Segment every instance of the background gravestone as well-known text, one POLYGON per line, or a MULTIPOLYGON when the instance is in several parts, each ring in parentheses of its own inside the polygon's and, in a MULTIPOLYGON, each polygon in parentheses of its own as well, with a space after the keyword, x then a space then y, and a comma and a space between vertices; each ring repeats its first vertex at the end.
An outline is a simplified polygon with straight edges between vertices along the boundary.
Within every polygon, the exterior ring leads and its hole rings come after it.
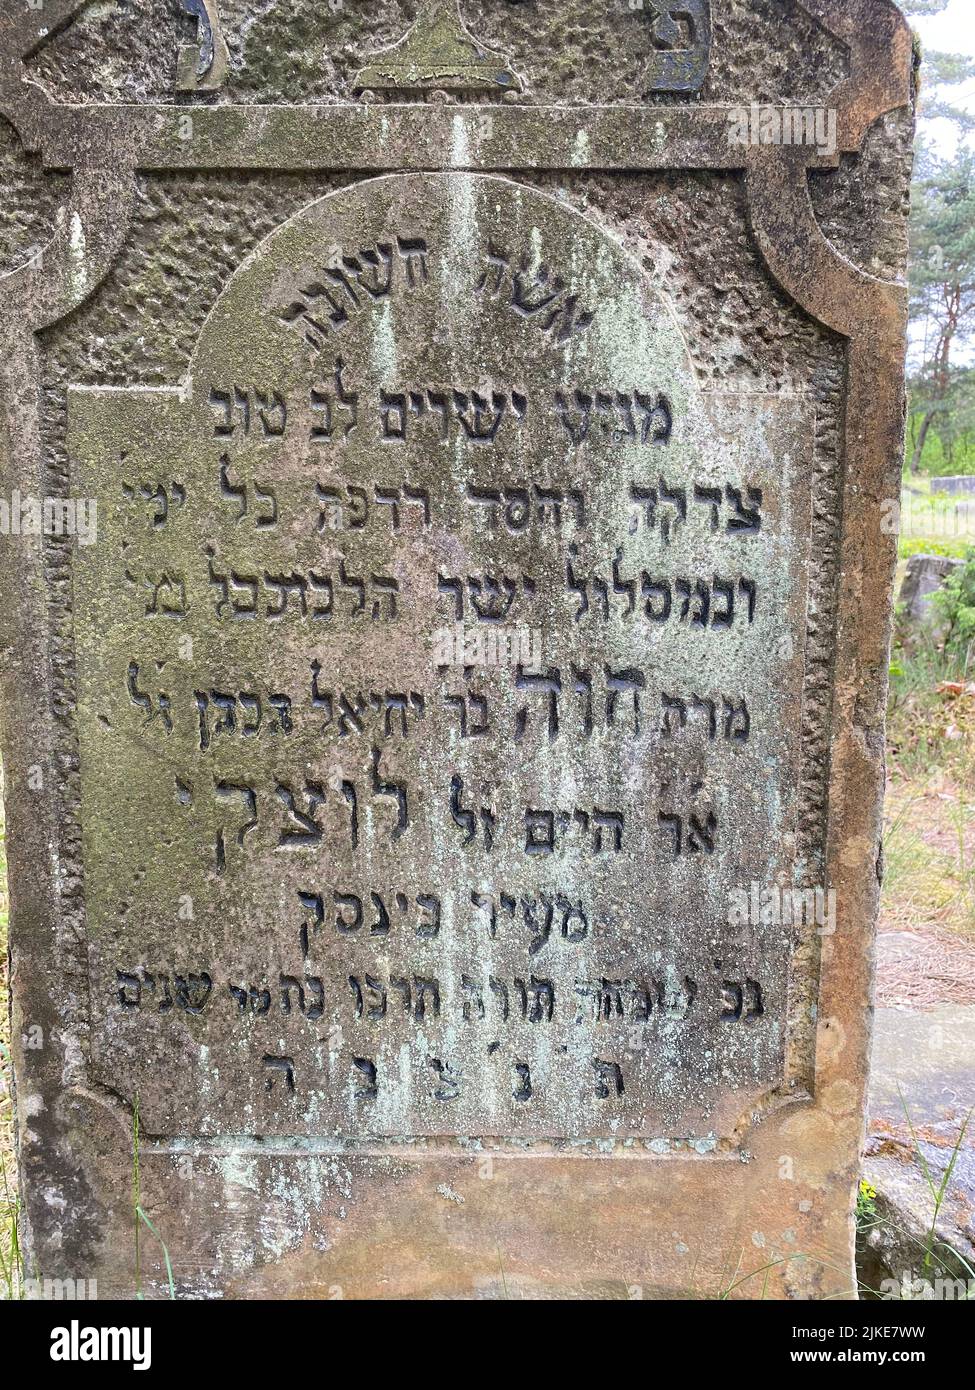
POLYGON ((943 587, 945 580, 964 563, 950 557, 924 554, 911 556, 898 596, 898 602, 902 607, 904 621, 910 624, 931 623, 937 624, 939 613, 930 600, 943 587))
POLYGON ((885 0, 700 0, 680 7, 513 3, 282 7, 52 4, 2 22, 5 216, 4 496, 97 500, 97 534, 7 537, 3 714, 10 840, 14 1027, 20 1158, 31 1267, 118 1295, 166 1289, 161 1250, 132 1242, 132 1142, 138 1114, 141 1194, 184 1295, 647 1297, 718 1290, 771 1263, 738 1291, 816 1298, 849 1290, 870 999, 893 541, 882 526, 901 460, 905 207, 912 126, 909 31, 885 0), (784 889, 821 908, 815 922, 768 909, 784 889), (809 141, 782 144, 781 107, 808 114, 809 141))
POLYGON ((964 497, 971 495, 975 497, 975 477, 969 476, 948 476, 936 478, 933 483, 934 492, 943 491, 949 495, 964 497))

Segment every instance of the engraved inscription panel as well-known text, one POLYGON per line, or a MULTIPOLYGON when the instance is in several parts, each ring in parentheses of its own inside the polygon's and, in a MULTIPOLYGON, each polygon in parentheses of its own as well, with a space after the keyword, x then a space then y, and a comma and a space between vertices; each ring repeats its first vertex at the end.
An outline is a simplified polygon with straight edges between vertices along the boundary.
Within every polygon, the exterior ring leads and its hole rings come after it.
POLYGON ((68 431, 78 490, 100 499, 100 540, 76 556, 75 593, 93 1064, 99 1081, 140 1104, 146 1130, 159 1133, 341 1136, 692 1137, 706 1144, 730 1130, 784 1080, 791 929, 728 924, 731 891, 793 873, 809 549, 813 410, 802 398, 702 393, 665 293, 612 238, 561 201, 495 176, 432 175, 382 177, 315 203, 278 229, 235 274, 203 329, 188 378, 178 390, 72 390, 68 431))

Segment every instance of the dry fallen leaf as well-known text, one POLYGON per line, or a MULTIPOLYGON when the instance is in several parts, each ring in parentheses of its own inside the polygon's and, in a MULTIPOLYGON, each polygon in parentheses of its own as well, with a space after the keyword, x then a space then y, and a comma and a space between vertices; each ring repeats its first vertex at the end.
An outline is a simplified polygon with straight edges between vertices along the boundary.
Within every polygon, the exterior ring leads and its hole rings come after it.
POLYGON ((963 695, 970 696, 975 696, 975 682, 944 681, 938 684, 935 689, 936 693, 941 694, 946 694, 956 697, 963 695))

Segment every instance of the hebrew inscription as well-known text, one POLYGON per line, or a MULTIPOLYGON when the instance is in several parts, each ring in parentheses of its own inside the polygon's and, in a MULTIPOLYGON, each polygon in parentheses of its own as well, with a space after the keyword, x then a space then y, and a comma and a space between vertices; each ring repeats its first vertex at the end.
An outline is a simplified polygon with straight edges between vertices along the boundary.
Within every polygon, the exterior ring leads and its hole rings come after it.
MULTIPOLYGON (((241 1133, 349 1138, 496 1135, 531 1139, 720 1138, 783 1080, 793 939, 788 928, 729 925, 731 890, 794 869, 810 537, 811 404, 803 398, 702 392, 666 296, 615 241, 565 203, 496 176, 387 176, 317 201, 281 226, 233 276, 203 329, 186 382, 168 389, 73 389, 69 402, 70 451, 78 495, 99 497, 100 540, 74 560, 93 1062, 101 1083, 139 1102, 145 1130, 160 1135, 241 1133)), ((706 6, 691 7, 690 32, 670 36, 677 48, 705 29, 706 6)))

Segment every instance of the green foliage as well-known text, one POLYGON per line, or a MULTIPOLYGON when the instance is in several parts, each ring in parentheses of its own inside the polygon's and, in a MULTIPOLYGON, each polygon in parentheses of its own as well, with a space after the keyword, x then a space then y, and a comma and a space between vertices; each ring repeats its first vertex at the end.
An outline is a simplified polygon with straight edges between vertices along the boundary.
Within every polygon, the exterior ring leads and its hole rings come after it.
POLYGON ((923 50, 923 61, 921 91, 921 116, 927 119, 941 118, 951 120, 962 131, 968 132, 975 128, 975 119, 970 112, 952 103, 944 90, 949 87, 956 87, 975 78, 975 61, 968 55, 930 50, 923 50))
MULTIPOLYGON (((935 479, 942 476, 975 475, 975 382, 969 369, 951 373, 942 409, 926 434, 918 464, 920 473, 935 479)), ((925 383, 915 377, 908 384, 908 425, 905 442, 905 463, 909 465, 923 424, 927 399, 925 383)))
MULTIPOLYGON (((938 158, 922 145, 918 147, 910 226, 910 279, 912 315, 916 320, 930 318, 939 330, 948 325, 959 339, 970 331, 975 313, 975 155, 962 144, 951 158, 938 158)), ((931 348, 937 345, 932 334, 931 348)))
MULTIPOLYGON (((967 131, 975 127, 975 120, 969 112, 951 103, 951 90, 975 77, 975 62, 967 55, 925 49, 915 33, 916 45, 921 57, 921 116, 928 119, 940 117, 952 120, 960 131, 967 131)), ((909 19, 923 19, 941 14, 948 8, 949 0, 901 0, 900 8, 909 19)))
POLYGON ((970 218, 975 205, 975 160, 971 151, 962 144, 951 158, 939 157, 920 142, 917 151, 910 225, 911 245, 911 286, 913 303, 926 290, 957 282, 970 289, 975 256, 975 229, 970 218))
POLYGON ((948 576, 941 588, 932 596, 932 601, 945 621, 947 627, 944 644, 946 652, 955 654, 961 658, 967 671, 973 644, 975 640, 975 548, 969 546, 964 557, 965 563, 948 576))
MULTIPOLYGON (((944 645, 944 619, 939 612, 937 623, 906 625, 898 613, 889 674, 889 692, 887 729, 890 760, 902 777, 926 783, 931 778, 946 778, 962 787, 975 786, 975 698, 966 694, 953 695, 945 684, 970 681, 972 663, 968 650, 959 644, 944 645)), ((901 833, 898 838, 910 853, 912 875, 932 860, 933 850, 922 845, 921 864, 901 833)), ((933 548, 929 542, 921 547, 927 553, 933 548)), ((957 883, 951 891, 963 891, 957 883)))
MULTIPOLYGON (((975 154, 962 140, 948 158, 939 158, 919 140, 912 193, 909 264, 911 335, 913 366, 909 382, 911 420, 909 457, 912 471, 965 472, 975 430, 975 373, 969 365, 959 366, 975 329, 975 154), (939 440, 935 451, 932 434, 939 440)), ((964 64, 952 63, 939 54, 934 80, 952 82, 974 76, 964 64)), ((951 110, 929 110, 928 115, 946 115, 960 126, 962 115, 951 110)))

